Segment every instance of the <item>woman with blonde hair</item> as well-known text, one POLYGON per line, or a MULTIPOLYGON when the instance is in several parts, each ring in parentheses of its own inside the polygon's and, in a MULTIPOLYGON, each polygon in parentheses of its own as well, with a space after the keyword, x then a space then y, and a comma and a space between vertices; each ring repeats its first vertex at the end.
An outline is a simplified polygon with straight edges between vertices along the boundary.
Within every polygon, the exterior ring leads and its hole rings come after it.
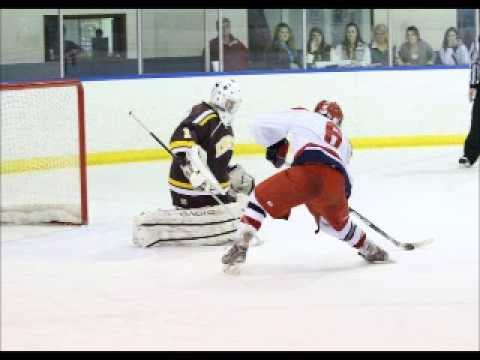
POLYGON ((388 33, 388 29, 386 25, 382 24, 377 24, 373 30, 373 37, 374 39, 370 45, 371 56, 372 64, 385 66, 389 66, 389 54, 388 33))

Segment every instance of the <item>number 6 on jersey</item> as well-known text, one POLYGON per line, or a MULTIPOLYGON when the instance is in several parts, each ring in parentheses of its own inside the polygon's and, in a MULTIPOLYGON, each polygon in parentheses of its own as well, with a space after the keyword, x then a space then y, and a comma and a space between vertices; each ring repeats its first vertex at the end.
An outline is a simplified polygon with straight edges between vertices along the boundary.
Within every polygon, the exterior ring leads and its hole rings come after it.
POLYGON ((342 141, 342 135, 340 130, 339 129, 333 122, 330 121, 326 123, 326 126, 324 139, 327 143, 337 148, 339 147, 342 141))

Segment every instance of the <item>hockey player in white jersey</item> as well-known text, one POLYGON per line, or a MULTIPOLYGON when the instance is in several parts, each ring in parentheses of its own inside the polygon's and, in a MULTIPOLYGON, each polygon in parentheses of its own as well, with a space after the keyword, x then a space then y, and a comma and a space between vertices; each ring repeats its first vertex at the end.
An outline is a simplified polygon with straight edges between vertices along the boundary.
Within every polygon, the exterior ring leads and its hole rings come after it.
POLYGON ((234 243, 221 260, 227 267, 245 262, 249 243, 261 226, 267 214, 276 219, 288 219, 292 208, 304 203, 313 216, 318 226, 317 232, 321 230, 341 240, 356 249, 367 262, 381 262, 388 261, 388 254, 369 239, 364 231, 358 227, 349 216, 348 198, 351 192, 351 179, 347 167, 352 154, 351 143, 341 129, 343 118, 343 112, 337 103, 324 100, 318 103, 313 112, 302 108, 297 108, 263 115, 253 120, 253 134, 256 141, 267 148, 266 157, 277 169, 284 165, 289 146, 295 157, 291 167, 278 172, 257 185, 251 195, 234 238, 234 243))

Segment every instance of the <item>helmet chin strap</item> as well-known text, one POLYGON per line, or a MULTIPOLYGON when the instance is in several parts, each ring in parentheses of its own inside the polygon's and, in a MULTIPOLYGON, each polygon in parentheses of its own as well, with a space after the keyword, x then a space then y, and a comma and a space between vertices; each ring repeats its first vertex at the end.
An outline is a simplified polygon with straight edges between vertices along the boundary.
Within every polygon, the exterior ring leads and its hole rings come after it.
POLYGON ((230 127, 233 120, 233 115, 224 111, 219 111, 220 118, 222 122, 223 122, 225 126, 230 127))
POLYGON ((220 117, 221 122, 225 125, 225 126, 230 127, 233 120, 233 115, 229 113, 223 108, 222 107, 215 104, 212 105, 216 108, 216 109, 220 117))

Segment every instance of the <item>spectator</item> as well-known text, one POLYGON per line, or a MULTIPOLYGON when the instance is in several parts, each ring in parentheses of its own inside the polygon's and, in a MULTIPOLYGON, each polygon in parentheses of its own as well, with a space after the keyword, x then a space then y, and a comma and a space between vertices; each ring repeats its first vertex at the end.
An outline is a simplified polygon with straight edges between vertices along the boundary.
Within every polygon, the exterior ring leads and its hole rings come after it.
POLYGON ((272 42, 272 36, 265 14, 264 9, 248 9, 248 38, 249 58, 250 68, 265 68, 265 57, 266 51, 272 42))
MULTIPOLYGON (((227 18, 223 18, 222 22, 223 42, 223 55, 224 71, 236 71, 248 68, 248 63, 249 55, 248 50, 242 42, 231 34, 231 21, 227 18)), ((219 38, 218 36, 214 39, 210 40, 209 44, 210 54, 210 61, 219 61, 219 38)), ((216 25, 217 33, 219 29, 219 23, 217 19, 216 25)))
POLYGON ((332 57, 331 55, 332 49, 331 45, 326 43, 324 34, 322 30, 317 27, 313 27, 310 32, 308 41, 307 46, 307 64, 311 67, 315 62, 320 61, 330 61, 332 57))
POLYGON ((96 33, 96 37, 91 39, 92 45, 92 52, 94 57, 106 57, 108 54, 108 38, 104 37, 103 38, 103 33, 102 29, 98 28, 95 33, 96 33))
POLYGON ((266 59, 268 68, 285 69, 298 69, 300 66, 299 56, 298 52, 295 48, 293 35, 291 29, 288 24, 282 22, 277 25, 274 32, 273 41, 272 46, 267 50, 266 59))
POLYGON ((374 38, 370 46, 372 64, 376 65, 387 66, 389 65, 389 54, 388 33, 388 29, 386 25, 382 24, 377 24, 374 28, 373 34, 374 38))
POLYGON ((77 56, 81 53, 82 49, 79 45, 74 42, 70 40, 66 40, 66 28, 64 25, 63 29, 64 39, 64 63, 65 67, 68 63, 69 64, 73 66, 76 65, 77 56))
POLYGON ((351 65, 367 65, 371 63, 371 57, 370 50, 367 44, 363 41, 357 24, 353 23, 346 24, 344 41, 336 47, 335 53, 336 61, 342 61, 349 60, 351 63, 351 65))
POLYGON ((439 52, 439 56, 442 64, 447 65, 470 65, 470 56, 469 52, 467 48, 462 41, 458 36, 458 32, 455 27, 451 27, 446 30, 444 37, 442 47, 439 52))
POLYGON ((406 30, 406 42, 401 45, 398 56, 398 65, 433 65, 434 56, 432 48, 430 44, 420 38, 419 29, 415 26, 409 26, 406 30))

